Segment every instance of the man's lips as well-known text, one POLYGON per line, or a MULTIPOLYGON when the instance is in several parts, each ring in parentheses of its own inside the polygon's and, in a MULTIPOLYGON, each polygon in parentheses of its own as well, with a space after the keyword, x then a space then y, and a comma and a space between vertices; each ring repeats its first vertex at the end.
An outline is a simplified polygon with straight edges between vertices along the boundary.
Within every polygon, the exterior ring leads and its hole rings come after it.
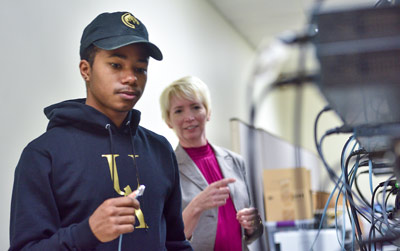
POLYGON ((140 97, 140 92, 138 91, 122 90, 121 91, 117 91, 117 94, 121 96, 122 98, 127 99, 134 99, 136 97, 140 97))

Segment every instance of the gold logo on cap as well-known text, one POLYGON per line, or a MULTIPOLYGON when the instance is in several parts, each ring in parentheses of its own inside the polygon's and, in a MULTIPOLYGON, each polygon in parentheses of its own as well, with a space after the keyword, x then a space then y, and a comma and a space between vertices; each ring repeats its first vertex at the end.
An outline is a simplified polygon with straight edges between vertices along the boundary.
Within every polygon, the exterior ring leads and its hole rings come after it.
POLYGON ((129 13, 125 13, 121 18, 123 23, 127 26, 134 29, 137 27, 134 25, 138 25, 140 24, 138 20, 131 14, 129 13))

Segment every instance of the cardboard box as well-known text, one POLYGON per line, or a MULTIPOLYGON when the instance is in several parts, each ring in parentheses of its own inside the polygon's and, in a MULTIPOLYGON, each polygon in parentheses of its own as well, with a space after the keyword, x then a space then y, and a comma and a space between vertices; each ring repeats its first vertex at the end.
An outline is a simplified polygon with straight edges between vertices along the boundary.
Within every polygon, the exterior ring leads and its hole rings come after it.
POLYGON ((267 221, 285 221, 307 219, 313 219, 311 188, 311 176, 310 171, 305 168, 298 168, 276 169, 267 169, 263 170, 264 197, 266 216, 267 221))
MULTIPOLYGON (((330 193, 319 191, 313 191, 312 194, 313 206, 313 210, 314 214, 315 212, 323 210, 327 202, 330 195, 330 193)), ((328 205, 328 209, 334 209, 338 193, 336 191, 330 202, 328 205)), ((341 208, 343 200, 342 194, 340 194, 338 202, 338 206, 341 208)))

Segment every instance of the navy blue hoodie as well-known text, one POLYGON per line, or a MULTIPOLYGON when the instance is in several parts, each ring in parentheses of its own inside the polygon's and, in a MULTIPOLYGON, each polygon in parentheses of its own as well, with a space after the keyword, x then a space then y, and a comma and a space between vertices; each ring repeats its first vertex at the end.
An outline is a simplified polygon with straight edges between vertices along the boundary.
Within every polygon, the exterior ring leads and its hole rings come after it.
POLYGON ((133 109, 119 129, 104 114, 85 104, 85 99, 79 99, 62 102, 45 108, 45 114, 50 120, 46 132, 26 146, 16 168, 11 207, 10 238, 10 250, 118 250, 119 238, 106 243, 99 242, 90 229, 88 219, 98 206, 109 198, 121 196, 137 189, 139 183, 147 186, 143 195, 139 199, 141 206, 137 222, 137 227, 133 233, 123 235, 122 250, 192 250, 184 235, 181 211, 181 197, 178 168, 173 150, 165 138, 139 126, 140 112, 133 109), (115 160, 113 164, 111 155, 115 160))

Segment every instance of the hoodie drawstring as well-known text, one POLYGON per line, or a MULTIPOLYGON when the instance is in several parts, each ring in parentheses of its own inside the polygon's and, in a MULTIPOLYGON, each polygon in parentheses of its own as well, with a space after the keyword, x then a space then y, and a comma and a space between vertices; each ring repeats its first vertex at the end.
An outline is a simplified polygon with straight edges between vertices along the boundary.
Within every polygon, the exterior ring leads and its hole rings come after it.
POLYGON ((134 141, 134 137, 132 133, 132 128, 130 126, 130 121, 128 121, 126 125, 127 126, 128 126, 130 134, 130 139, 132 150, 134 166, 136 173, 137 182, 138 186, 140 185, 139 178, 139 171, 137 167, 135 151, 134 141))
POLYGON ((115 181, 114 180, 114 154, 113 141, 112 132, 110 124, 106 124, 105 129, 107 129, 109 133, 110 142, 111 158, 112 166, 112 170, 111 174, 113 183, 113 185, 115 181))
MULTIPOLYGON (((111 156, 112 168, 111 175, 112 177, 113 187, 115 182, 114 175, 114 154, 113 141, 112 132, 110 124, 106 124, 105 129, 107 129, 109 133, 110 143, 111 156)), ((121 251, 122 245, 123 234, 122 233, 119 237, 118 251, 121 251)))
MULTIPOLYGON (((139 171, 136 160, 135 148, 134 141, 134 136, 132 132, 132 129, 130 125, 130 120, 128 120, 126 125, 128 126, 130 134, 131 143, 133 158, 134 166, 136 173, 137 182, 138 186, 144 184, 140 184, 140 178, 139 171)), ((145 229, 146 233, 148 231, 148 227, 145 219, 145 215, 143 213, 143 217, 145 224, 145 229)), ((145 204, 145 200, 143 195, 142 199, 141 208, 143 208, 144 210, 145 204)), ((130 115, 131 118, 131 112, 129 115, 130 115)))
MULTIPOLYGON (((140 181, 139 176, 139 172, 136 161, 135 147, 134 144, 134 136, 132 132, 132 129, 130 125, 130 120, 128 120, 126 124, 127 127, 128 125, 130 136, 130 140, 132 149, 133 159, 133 166, 135 170, 137 182, 137 183, 139 187, 140 181)), ((111 126, 112 125, 108 124, 104 127, 108 130, 109 134, 110 142, 110 147, 112 159, 112 177, 113 183, 115 182, 114 175, 114 149, 112 133, 111 126)), ((123 235, 122 233, 119 237, 118 251, 122 251, 122 245, 123 235)), ((143 218, 146 225, 145 224, 145 229, 146 233, 148 231, 148 227, 145 218, 144 214, 143 213, 143 218)), ((142 203, 141 208, 144 208, 144 197, 142 197, 142 203)), ((131 117, 131 113, 130 112, 129 117, 131 117)))

